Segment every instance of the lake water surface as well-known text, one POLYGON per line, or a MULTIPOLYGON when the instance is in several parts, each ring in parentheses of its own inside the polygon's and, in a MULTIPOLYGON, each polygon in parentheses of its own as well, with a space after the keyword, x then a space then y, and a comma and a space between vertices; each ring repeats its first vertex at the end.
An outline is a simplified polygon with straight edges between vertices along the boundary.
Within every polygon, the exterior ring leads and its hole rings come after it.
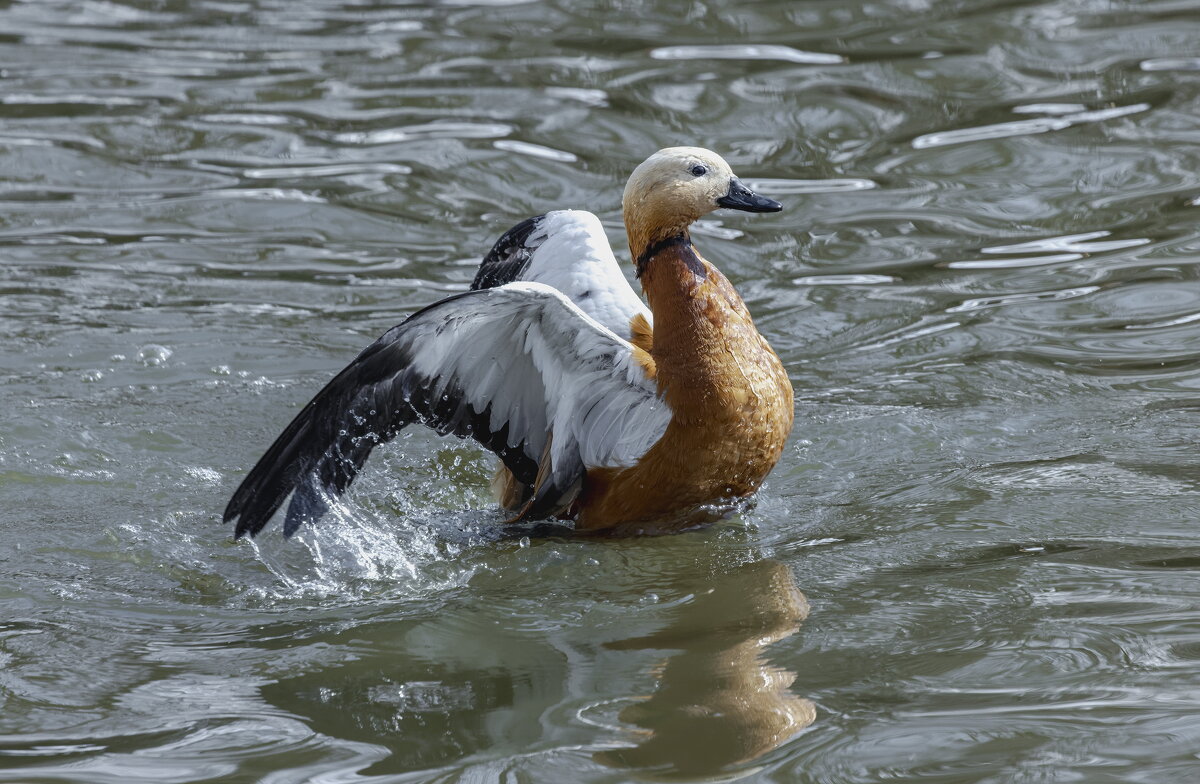
POLYGON ((993 0, 389 3, 378 0, 12 0, 0 3, 0 732, 0 782, 577 782, 676 781, 1024 783, 1184 782, 1200 779, 1200 9, 1197 0, 993 0), (619 197, 628 172, 654 149, 675 144, 711 146, 786 210, 776 215, 714 214, 694 231, 699 247, 733 279, 788 368, 796 390, 796 431, 755 508, 734 520, 678 536, 607 542, 502 539, 487 485, 493 461, 472 444, 412 431, 375 455, 348 502, 318 528, 235 543, 218 518, 231 491, 295 411, 362 347, 414 309, 468 285, 476 262, 508 225, 557 206, 597 212, 624 259, 619 197))

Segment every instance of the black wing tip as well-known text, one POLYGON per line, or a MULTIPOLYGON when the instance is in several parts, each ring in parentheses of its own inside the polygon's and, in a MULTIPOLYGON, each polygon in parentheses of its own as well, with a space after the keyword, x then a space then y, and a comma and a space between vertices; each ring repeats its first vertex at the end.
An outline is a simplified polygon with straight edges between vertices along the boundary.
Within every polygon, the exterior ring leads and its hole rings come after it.
POLYGON ((244 511, 238 501, 238 493, 235 492, 234 496, 230 499, 221 515, 221 524, 227 526, 235 523, 234 538, 235 542, 240 539, 249 532, 252 539, 256 532, 249 531, 250 527, 246 518, 244 511))
POLYGON ((267 526, 290 492, 291 498, 283 519, 283 536, 289 539, 303 524, 315 524, 328 513, 332 499, 328 493, 334 488, 322 488, 316 473, 310 473, 286 489, 282 497, 272 498, 269 503, 263 503, 263 496, 257 492, 244 492, 240 487, 223 514, 223 524, 235 523, 234 541, 246 536, 253 539, 267 526))
POLYGON ((226 510, 222 518, 222 524, 227 525, 235 522, 234 533, 234 542, 247 536, 252 539, 256 537, 265 526, 266 520, 258 520, 242 511, 234 511, 226 510))
POLYGON ((254 539, 269 523, 292 489, 287 477, 288 472, 280 471, 277 464, 272 460, 274 444, 252 469, 231 497, 222 515, 223 524, 235 524, 234 541, 246 536, 254 539))
MULTIPOLYGON (((338 425, 345 415, 353 415, 353 399, 360 389, 372 383, 372 374, 363 375, 363 365, 380 364, 382 373, 392 366, 377 355, 388 345, 389 332, 367 347, 306 404, 260 458, 233 494, 223 513, 223 523, 235 523, 234 539, 254 538, 264 529, 290 495, 292 499, 284 519, 284 536, 289 537, 305 522, 317 522, 329 509, 326 492, 336 499, 352 481, 376 442, 366 439, 356 448, 350 448, 349 462, 336 471, 328 466, 333 454, 343 453, 339 441, 346 439, 350 425, 338 425)), ((369 407, 382 411, 386 408, 377 401, 369 407)))
POLYGON ((285 538, 289 538, 305 523, 317 523, 330 509, 330 499, 322 490, 315 474, 311 474, 296 486, 285 514, 283 531, 285 538))
POLYGON ((261 484, 253 483, 256 471, 252 469, 251 473, 234 493, 222 514, 222 523, 226 525, 235 523, 234 536, 235 541, 247 536, 254 538, 262 531, 278 507, 278 503, 263 503, 261 484))
MULTIPOLYGON (((223 519, 223 523, 227 525, 236 521, 233 538, 235 542, 245 537, 253 540, 260 534, 270 520, 270 517, 265 518, 244 514, 242 515, 228 516, 223 519)), ((301 523, 310 521, 306 518, 299 521, 286 520, 283 532, 285 538, 290 538, 300 526, 301 523)))
POLYGON ((516 224, 503 233, 482 261, 471 286, 472 290, 492 288, 518 280, 528 267, 533 250, 537 247, 528 244, 529 239, 538 229, 546 215, 542 214, 528 218, 516 224))

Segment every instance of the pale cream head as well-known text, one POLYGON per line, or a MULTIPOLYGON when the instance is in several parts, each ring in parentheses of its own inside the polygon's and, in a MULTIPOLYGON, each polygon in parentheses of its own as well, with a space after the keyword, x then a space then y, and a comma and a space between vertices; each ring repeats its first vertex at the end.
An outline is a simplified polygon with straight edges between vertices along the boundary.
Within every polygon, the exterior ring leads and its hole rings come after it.
POLYGON ((741 184, 726 161, 713 151, 697 147, 673 147, 659 150, 633 170, 624 191, 622 205, 631 247, 637 253, 648 244, 683 232, 693 222, 716 209, 723 207, 753 211, 778 211, 782 205, 752 193, 741 184))
POLYGON ((643 225, 650 219, 656 224, 671 224, 669 229, 682 228, 718 208, 717 199, 724 196, 734 175, 729 165, 716 153, 700 147, 672 147, 659 150, 634 169, 625 188, 622 203, 626 216, 635 215, 643 225))

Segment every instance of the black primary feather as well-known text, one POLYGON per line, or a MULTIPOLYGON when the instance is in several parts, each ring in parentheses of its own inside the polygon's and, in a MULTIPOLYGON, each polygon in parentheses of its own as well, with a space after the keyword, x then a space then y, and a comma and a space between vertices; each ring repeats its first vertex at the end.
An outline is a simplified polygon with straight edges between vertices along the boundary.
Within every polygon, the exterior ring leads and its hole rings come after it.
POLYGON ((501 236, 483 260, 471 285, 472 290, 491 288, 519 280, 528 268, 534 251, 541 245, 541 240, 530 245, 530 238, 538 229, 545 215, 538 215, 525 220, 512 227, 501 236))
POLYGON ((476 412, 454 384, 431 395, 438 381, 423 376, 412 367, 410 349, 405 340, 405 327, 415 319, 446 304, 482 293, 469 291, 448 297, 413 314, 365 349, 302 409, 248 474, 227 505, 222 519, 227 523, 237 519, 235 536, 257 535, 292 493, 283 531, 289 536, 304 522, 318 520, 328 509, 327 499, 339 497, 351 483, 375 446, 393 438, 406 426, 415 422, 430 426, 439 433, 472 438, 497 455, 520 482, 531 486, 537 477, 538 463, 524 452, 524 443, 508 446, 508 424, 491 431, 491 406, 476 412))

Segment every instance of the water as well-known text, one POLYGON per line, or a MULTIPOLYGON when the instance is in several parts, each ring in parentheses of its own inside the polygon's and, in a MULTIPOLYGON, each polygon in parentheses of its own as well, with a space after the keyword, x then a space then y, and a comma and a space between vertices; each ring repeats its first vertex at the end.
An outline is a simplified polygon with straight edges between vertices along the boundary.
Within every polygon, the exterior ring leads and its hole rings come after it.
POLYGON ((0 782, 397 782, 723 780, 786 782, 1156 782, 1193 780, 1200 772, 1200 581, 1200 363, 1200 2, 1113 0, 688 3, 453 2, 404 5, 342 0, 40 0, 0 3, 0 493, 0 782), (471 445, 413 432, 379 454, 337 519, 285 542, 274 527, 256 542, 232 542, 218 515, 233 488, 297 408, 368 341, 417 307, 466 286, 492 239, 517 220, 555 206, 593 209, 624 256, 618 201, 626 174, 654 148, 681 143, 713 147, 786 211, 774 216, 716 213, 695 231, 700 247, 730 275, 789 369, 797 392, 797 430, 755 508, 734 521, 675 537, 599 543, 501 538, 485 485, 492 463, 471 445))

